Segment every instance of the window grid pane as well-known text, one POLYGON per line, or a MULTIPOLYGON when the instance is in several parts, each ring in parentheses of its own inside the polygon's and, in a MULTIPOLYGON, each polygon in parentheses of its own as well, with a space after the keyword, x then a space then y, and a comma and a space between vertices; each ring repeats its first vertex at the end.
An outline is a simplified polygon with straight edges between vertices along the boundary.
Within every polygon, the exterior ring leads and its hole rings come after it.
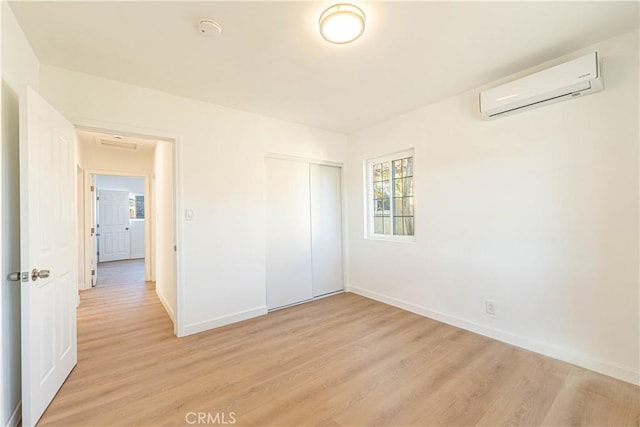
POLYGON ((414 235, 413 224, 413 157, 407 157, 390 161, 372 164, 373 212, 373 234, 390 235, 401 235, 410 236, 414 235))

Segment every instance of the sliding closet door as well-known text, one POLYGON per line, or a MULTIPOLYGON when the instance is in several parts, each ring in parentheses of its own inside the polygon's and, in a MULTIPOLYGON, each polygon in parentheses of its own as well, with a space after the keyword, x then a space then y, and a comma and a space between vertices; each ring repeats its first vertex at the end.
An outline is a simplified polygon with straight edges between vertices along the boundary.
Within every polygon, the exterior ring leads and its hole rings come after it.
POLYGON ((312 271, 313 297, 338 291, 343 289, 342 265, 341 180, 341 169, 337 167, 315 164, 310 164, 311 227, 312 245, 312 271))
POLYGON ((265 158, 266 178, 266 274, 267 308, 273 309, 313 298, 312 287, 309 170, 309 164, 302 162, 265 158))

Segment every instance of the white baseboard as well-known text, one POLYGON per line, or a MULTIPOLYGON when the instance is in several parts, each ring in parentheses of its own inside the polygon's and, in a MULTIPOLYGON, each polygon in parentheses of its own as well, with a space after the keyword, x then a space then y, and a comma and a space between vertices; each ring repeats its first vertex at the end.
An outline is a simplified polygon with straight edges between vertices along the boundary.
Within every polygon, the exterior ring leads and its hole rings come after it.
POLYGON ((130 254, 130 259, 141 259, 145 258, 145 254, 143 253, 139 253, 137 254, 130 254))
POLYGON ((16 407, 7 421, 7 427, 14 427, 18 426, 21 420, 22 414, 22 409, 21 400, 16 406, 16 407))
POLYGON ((550 357, 574 364, 581 367, 634 384, 640 385, 640 373, 584 355, 574 353, 562 348, 505 331, 444 313, 411 303, 373 291, 348 284, 345 289, 350 292, 384 303, 457 327, 550 357))
POLYGON ((173 310, 170 306, 166 300, 164 296, 156 286, 156 293, 161 303, 167 312, 169 316, 174 324, 175 326, 175 315, 173 310))
POLYGON ((184 336, 194 334, 233 323, 249 319, 267 314, 267 307, 265 306, 254 308, 229 315, 211 319, 204 321, 190 324, 185 326, 184 331, 184 336))

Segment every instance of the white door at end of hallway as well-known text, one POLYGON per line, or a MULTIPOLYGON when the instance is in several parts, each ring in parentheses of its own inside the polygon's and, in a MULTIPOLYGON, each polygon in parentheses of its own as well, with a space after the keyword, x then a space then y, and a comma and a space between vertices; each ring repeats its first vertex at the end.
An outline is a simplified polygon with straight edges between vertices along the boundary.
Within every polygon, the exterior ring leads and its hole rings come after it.
POLYGON ((98 235, 99 249, 98 262, 104 262, 130 259, 130 233, 129 229, 130 225, 129 214, 129 193, 126 191, 102 190, 98 189, 98 235))

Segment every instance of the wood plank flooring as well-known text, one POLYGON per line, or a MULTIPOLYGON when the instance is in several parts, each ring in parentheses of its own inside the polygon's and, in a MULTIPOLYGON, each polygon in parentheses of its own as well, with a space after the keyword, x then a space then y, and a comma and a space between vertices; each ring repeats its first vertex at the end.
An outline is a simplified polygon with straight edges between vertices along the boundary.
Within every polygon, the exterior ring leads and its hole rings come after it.
POLYGON ((115 285, 119 285, 136 284, 141 285, 144 281, 144 258, 140 259, 135 259, 111 262, 104 262, 98 263, 97 273, 97 286, 100 287, 115 285))
POLYGON ((493 425, 639 425, 639 387, 632 385, 351 294, 342 294, 279 311, 258 318, 181 339, 173 337, 172 324, 155 295, 153 283, 144 283, 141 275, 137 280, 113 281, 82 293, 78 317, 79 363, 45 413, 39 426, 167 426, 196 424, 198 413, 204 413, 200 424, 223 424, 277 426, 311 425, 338 426, 383 425, 392 426, 493 425))

